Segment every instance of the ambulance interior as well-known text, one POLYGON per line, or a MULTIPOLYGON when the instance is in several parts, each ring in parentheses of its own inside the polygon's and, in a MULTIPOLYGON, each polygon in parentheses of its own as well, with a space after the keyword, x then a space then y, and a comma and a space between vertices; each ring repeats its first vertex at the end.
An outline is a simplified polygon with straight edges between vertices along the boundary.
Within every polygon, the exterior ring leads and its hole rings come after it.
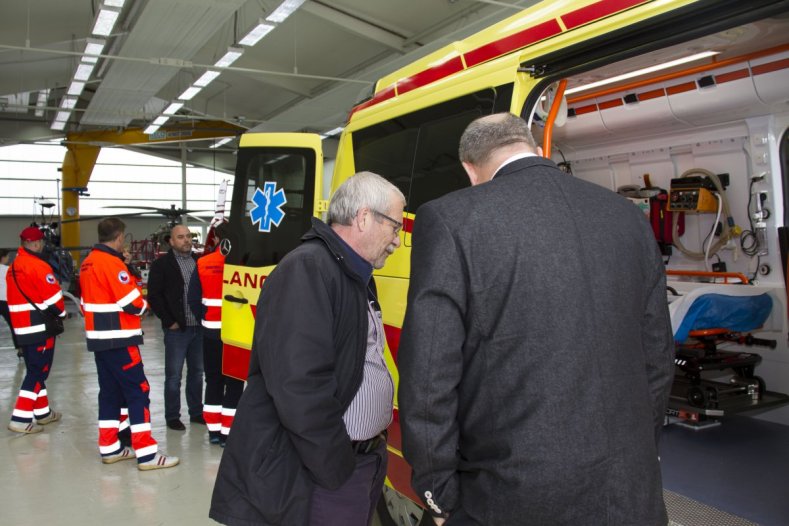
POLYGON ((670 308, 677 347, 675 384, 672 394, 670 415, 685 426, 717 425, 721 416, 758 409, 761 417, 789 425, 789 356, 787 326, 784 231, 786 207, 784 181, 789 153, 789 15, 751 23, 607 65, 563 79, 552 79, 530 117, 534 137, 550 149, 551 158, 572 175, 618 192, 642 209, 652 226, 666 262, 670 308))

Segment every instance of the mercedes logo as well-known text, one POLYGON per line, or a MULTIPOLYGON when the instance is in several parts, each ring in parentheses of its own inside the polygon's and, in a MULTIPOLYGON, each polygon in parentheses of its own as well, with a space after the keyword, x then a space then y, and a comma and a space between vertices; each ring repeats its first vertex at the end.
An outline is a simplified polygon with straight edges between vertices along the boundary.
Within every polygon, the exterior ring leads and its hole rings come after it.
POLYGON ((231 243, 229 239, 225 238, 220 241, 220 251, 222 255, 227 256, 230 252, 232 247, 231 243))

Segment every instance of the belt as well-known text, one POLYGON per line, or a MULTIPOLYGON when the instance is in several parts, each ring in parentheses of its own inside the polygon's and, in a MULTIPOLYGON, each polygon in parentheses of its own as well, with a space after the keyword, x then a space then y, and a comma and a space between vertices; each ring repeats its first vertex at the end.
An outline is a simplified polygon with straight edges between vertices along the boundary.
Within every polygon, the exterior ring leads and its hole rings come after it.
POLYGON ((377 449, 379 445, 386 442, 387 434, 386 430, 381 432, 381 433, 369 439, 361 441, 351 441, 353 451, 357 454, 367 454, 377 449))

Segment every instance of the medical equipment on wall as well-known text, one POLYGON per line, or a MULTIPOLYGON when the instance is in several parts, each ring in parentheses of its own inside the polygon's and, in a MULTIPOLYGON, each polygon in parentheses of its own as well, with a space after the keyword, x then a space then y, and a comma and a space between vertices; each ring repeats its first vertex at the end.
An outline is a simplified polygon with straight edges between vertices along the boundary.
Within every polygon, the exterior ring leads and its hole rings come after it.
POLYGON ((693 168, 681 174, 679 178, 672 179, 669 194, 669 202, 668 209, 673 211, 691 213, 716 213, 716 218, 706 243, 701 252, 691 251, 684 246, 680 238, 678 218, 679 214, 674 215, 672 227, 674 246, 690 259, 705 261, 705 265, 709 271, 709 258, 727 245, 729 241, 737 236, 738 230, 730 211, 728 200, 725 193, 725 188, 720 176, 704 169, 698 168, 693 168), (718 231, 718 224, 721 228, 716 242, 714 240, 718 231))

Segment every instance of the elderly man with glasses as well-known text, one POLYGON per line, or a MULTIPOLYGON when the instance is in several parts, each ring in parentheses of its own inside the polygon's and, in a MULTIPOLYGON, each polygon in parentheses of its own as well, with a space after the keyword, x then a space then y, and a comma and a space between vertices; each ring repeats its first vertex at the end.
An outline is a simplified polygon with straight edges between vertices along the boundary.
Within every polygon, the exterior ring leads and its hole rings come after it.
POLYGON ((383 324, 372 274, 401 243, 400 236, 405 198, 395 186, 376 174, 364 171, 348 179, 334 194, 329 207, 329 225, 313 218, 313 228, 303 236, 301 245, 285 256, 264 283, 258 304, 248 384, 240 400, 217 476, 209 517, 227 525, 256 524, 343 526, 369 525, 383 486, 387 466, 385 430, 391 422, 394 388, 383 357, 384 341, 383 324))

